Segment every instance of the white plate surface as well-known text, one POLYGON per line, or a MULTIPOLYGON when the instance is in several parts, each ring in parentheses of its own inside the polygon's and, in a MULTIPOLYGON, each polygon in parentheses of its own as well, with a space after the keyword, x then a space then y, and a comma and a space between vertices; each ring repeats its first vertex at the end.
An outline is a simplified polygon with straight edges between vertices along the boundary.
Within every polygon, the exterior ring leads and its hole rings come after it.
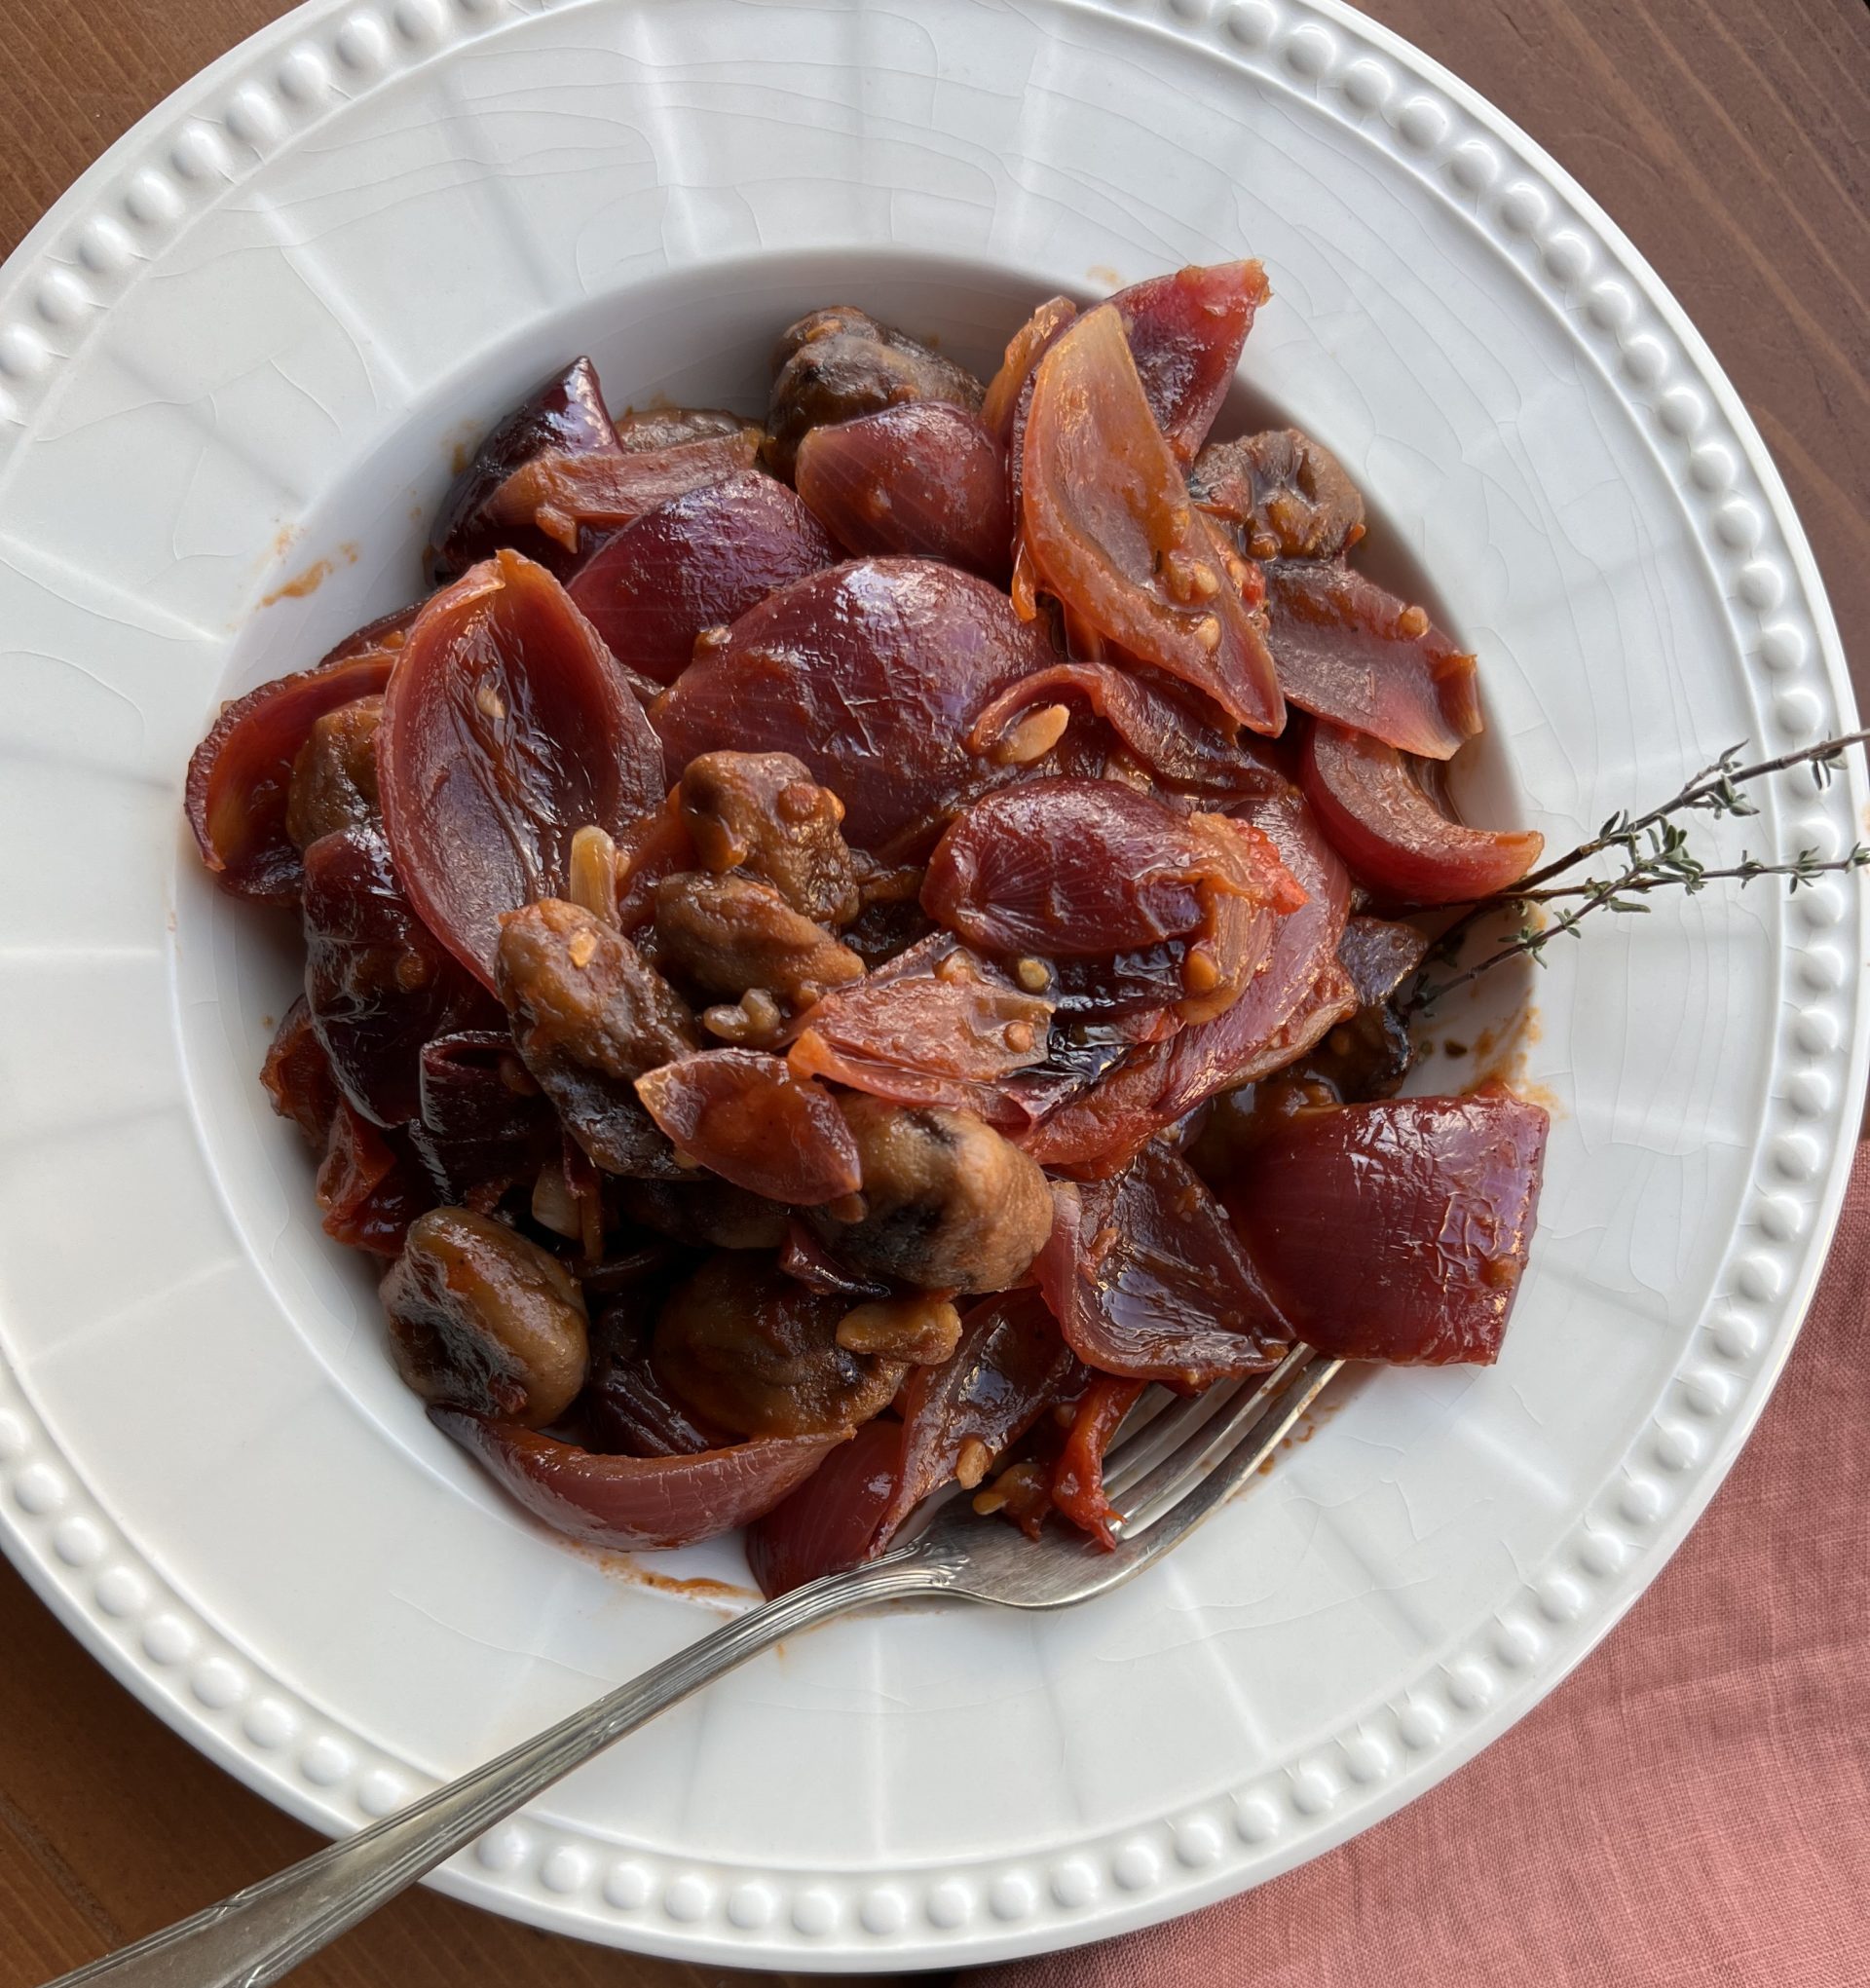
MULTIPOLYGON (((1032 300, 1251 249, 1273 276, 1237 400, 1313 429, 1345 458, 1376 510, 1375 556, 1421 575, 1481 658, 1492 730, 1471 791, 1562 844, 1744 737, 1780 750, 1853 721, 1839 648, 1805 544, 1755 431, 1680 312, 1590 201, 1497 113, 1401 43, 1329 2, 802 4, 788 0, 317 0, 220 61, 150 117, 55 207, 0 278, 0 1536, 43 1594, 120 1676, 200 1745, 293 1812, 336 1831, 392 1809, 696 1635, 708 1608, 552 1541, 430 1429, 387 1367, 368 1276, 318 1236, 296 1135, 267 1114, 254 1072, 295 973, 291 936, 215 895, 177 832, 181 768, 216 705, 414 592, 416 549, 455 451, 548 364, 589 349, 614 397, 759 401, 767 341, 800 309, 849 297, 984 365, 1032 300)), ((1556 1113, 1535 1263, 1497 1369, 1375 1373, 1171 1566, 1089 1610, 1050 1620, 923 1611, 835 1627, 756 1664, 594 1765, 440 1875, 463 1897, 584 1936, 717 1963, 903 1969, 1047 1948, 1166 1917, 1284 1870, 1395 1810, 1524 1714, 1653 1579, 1732 1461, 1786 1353, 1834 1223, 1862 1082, 1864 895, 1837 879, 1796 898, 1716 891, 1596 926, 1542 978, 1526 1069, 1556 1113)), ((1855 771, 1836 785, 1790 776, 1719 846, 1834 851, 1853 841, 1866 795, 1855 771)), ((666 1559, 656 1571, 745 1579, 724 1544, 666 1559)))

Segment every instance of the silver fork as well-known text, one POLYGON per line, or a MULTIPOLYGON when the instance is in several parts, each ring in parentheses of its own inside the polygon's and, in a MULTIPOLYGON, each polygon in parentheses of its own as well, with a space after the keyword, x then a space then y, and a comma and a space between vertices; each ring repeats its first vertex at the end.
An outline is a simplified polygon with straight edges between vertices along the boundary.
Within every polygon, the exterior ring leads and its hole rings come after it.
POLYGON ((399 1812, 194 1915, 50 1984, 50 1988, 107 1981, 124 1988, 264 1988, 568 1773, 706 1684, 785 1637, 829 1619, 884 1600, 919 1595, 948 1596, 1026 1609, 1061 1608, 1110 1591, 1166 1556, 1262 1465, 1342 1366, 1297 1346, 1269 1374, 1220 1385, 1164 1409, 1112 1445, 1105 1474, 1105 1490, 1121 1515, 1114 1553, 1049 1532, 1034 1543, 1008 1525, 976 1518, 966 1497, 950 1502, 912 1541, 854 1570, 825 1577, 739 1617, 616 1691, 399 1812))

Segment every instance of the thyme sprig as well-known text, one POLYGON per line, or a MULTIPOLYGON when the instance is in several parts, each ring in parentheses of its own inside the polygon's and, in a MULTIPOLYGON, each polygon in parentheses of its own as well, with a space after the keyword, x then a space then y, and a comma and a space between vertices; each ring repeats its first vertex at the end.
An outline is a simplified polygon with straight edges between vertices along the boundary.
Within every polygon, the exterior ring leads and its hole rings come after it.
POLYGON ((1809 764, 1820 788, 1828 783, 1848 750, 1870 742, 1870 729, 1845 734, 1752 765, 1741 764, 1742 743, 1729 749, 1695 774, 1673 798, 1638 816, 1620 809, 1593 837, 1529 874, 1510 889, 1474 901, 1440 936, 1403 1005, 1405 1013, 1419 1012, 1501 963, 1524 956, 1543 967, 1547 949, 1555 938, 1575 932, 1590 913, 1604 909, 1625 915, 1648 913, 1643 898, 1661 889, 1678 888, 1691 895, 1716 881, 1733 881, 1743 886, 1759 879, 1784 877, 1792 893, 1829 872, 1846 873, 1870 866, 1870 847, 1860 842, 1839 858, 1822 858, 1814 848, 1802 849, 1792 862, 1768 863, 1745 854, 1734 865, 1710 869, 1691 850, 1687 827, 1676 817, 1697 812, 1743 818, 1759 811, 1745 789, 1757 780, 1809 764), (1488 956, 1446 980, 1432 980, 1426 969, 1430 961, 1452 962, 1461 941, 1477 920, 1511 907, 1529 913, 1514 936, 1488 956), (1611 876, 1556 884, 1552 881, 1611 850, 1621 854, 1621 867, 1611 876), (1536 907, 1563 907, 1544 918, 1536 907))

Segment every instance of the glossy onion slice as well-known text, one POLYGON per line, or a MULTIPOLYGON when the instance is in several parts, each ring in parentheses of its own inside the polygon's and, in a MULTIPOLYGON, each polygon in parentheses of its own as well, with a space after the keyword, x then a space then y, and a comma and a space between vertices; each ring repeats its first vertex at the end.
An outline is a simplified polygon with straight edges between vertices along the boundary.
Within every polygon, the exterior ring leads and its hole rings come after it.
POLYGON ((658 505, 601 544, 567 581, 569 595, 621 662, 657 685, 671 684, 691 660, 695 638, 701 631, 728 623, 779 588, 836 562, 840 555, 821 525, 795 494, 770 476, 745 469, 658 505))
POLYGON ((580 356, 566 370, 542 382, 486 436, 473 459, 448 491, 437 513, 430 557, 430 578, 436 584, 447 583, 505 544, 533 555, 556 556, 557 548, 538 532, 518 536, 503 529, 489 511, 494 499, 508 478, 534 457, 550 452, 568 455, 617 452, 619 441, 604 404, 597 375, 588 357, 580 356))
POLYGON ((1258 1270, 1299 1336, 1333 1357, 1411 1363, 1493 1362, 1525 1266, 1538 1198, 1549 1121, 1547 1112, 1495 1086, 1464 1098, 1399 1098, 1300 1113, 1275 1128, 1245 1159, 1224 1192, 1227 1206, 1258 1270))
POLYGON ((1089 1091, 1064 1104, 1032 1131, 1012 1136, 1041 1165, 1105 1173, 1118 1170, 1145 1140, 1218 1092, 1266 1072, 1269 1052, 1288 1062, 1310 1044, 1281 1040, 1333 961, 1348 913, 1349 880, 1301 796, 1290 790, 1286 795, 1244 805, 1239 813, 1266 835, 1307 896, 1305 904, 1275 922, 1267 961, 1226 1012, 1140 1048, 1089 1091))
POLYGON ((1226 395, 1256 311, 1271 295, 1261 263, 1248 260, 1203 267, 1191 267, 1128 287, 1108 299, 1120 315, 1137 369, 1160 431, 1181 466, 1193 462, 1226 395))
POLYGON ((1056 1227, 1035 1267, 1041 1289, 1070 1348, 1089 1366, 1130 1378, 1163 1380, 1193 1388, 1221 1377, 1271 1368, 1284 1353, 1291 1337, 1219 1205, 1184 1161, 1151 1140, 1119 1177, 1104 1182, 1055 1184, 1056 1227))
POLYGON ((765 1438, 687 1456, 647 1458, 601 1455, 514 1424, 433 1407, 430 1418, 481 1460, 514 1499, 554 1529, 584 1543, 610 1549, 659 1549, 693 1543, 749 1522, 768 1511, 808 1477, 843 1437, 765 1438))
POLYGON ((1361 1008, 1388 1000, 1422 962, 1429 947, 1428 937, 1414 925, 1359 914, 1348 920, 1337 950, 1338 960, 1349 979, 1361 1008))
POLYGON ((484 995, 417 917, 397 878, 383 832, 374 825, 360 825, 321 837, 308 847, 302 916, 306 948, 305 987, 312 1020, 336 1082, 355 1108, 384 1127, 401 1124, 419 1115, 420 1052, 430 1036, 496 1018, 484 995))
POLYGON ((903 1424, 885 1416, 861 1426, 851 1441, 833 1451, 804 1483, 749 1529, 745 1541, 749 1566, 768 1600, 831 1572, 845 1570, 873 1557, 882 1549, 879 1525, 899 1485, 903 1424))
POLYGON ((1006 448, 1012 445, 1017 411, 1040 356, 1077 315, 1075 304, 1061 295, 1042 303, 1006 346, 1002 364, 988 384, 980 411, 983 426, 1006 448))
POLYGON ((794 583, 738 619, 719 645, 707 645, 652 713, 674 768, 715 749, 791 752, 844 802, 846 841, 888 856, 929 839, 949 813, 1005 775, 967 752, 963 741, 979 711, 998 691, 1055 659, 1040 630, 1019 620, 1005 595, 971 575, 926 560, 893 558, 852 561, 794 583))
POLYGON ((432 1205, 432 1197, 399 1132, 380 1130, 341 1099, 316 1181, 315 1191, 325 1232, 345 1245, 389 1257, 400 1255, 409 1223, 432 1205))
POLYGON ((1081 698, 1159 785, 1195 797, 1222 800, 1280 791, 1288 781, 1211 701, 1178 681, 1142 664, 1076 661, 1057 664, 1012 686, 983 710, 969 736, 970 748, 994 761, 1002 756, 1023 716, 1067 698, 1081 698))
POLYGON ((1289 913, 1305 900, 1267 840, 1250 827, 1216 815, 1181 815, 1147 795, 1112 781, 1048 777, 1026 780, 984 798, 950 825, 928 865, 920 901, 930 915, 985 953, 1061 958, 1116 956, 1177 938, 1194 941, 1180 966, 1181 996, 1228 1006, 1264 957, 1272 933, 1260 912, 1289 913))
POLYGON ((1054 1468, 1050 1496, 1056 1509, 1072 1523, 1092 1535, 1106 1552, 1115 1550, 1114 1525, 1120 1517, 1103 1489, 1103 1466, 1106 1449, 1147 1383, 1105 1376, 1096 1379, 1080 1401, 1067 1441, 1054 1468))
POLYGON ((323 1153, 341 1096, 325 1052, 318 1037, 304 994, 296 996, 278 1025, 260 1075, 278 1115, 291 1119, 317 1152, 323 1153))
POLYGON ((939 559, 1003 583, 1011 570, 1013 527, 1004 453, 976 414, 943 401, 906 402, 831 427, 813 428, 799 445, 794 473, 798 493, 833 537, 852 554, 911 554, 939 559))
MULTIPOLYGON (((795 1023, 789 1060, 801 1073, 819 1074, 892 1102, 970 1109, 996 1127, 1010 1121, 992 1087, 1001 1079, 1045 1061, 1051 1001, 1028 992, 948 933, 937 933, 910 948, 859 982, 827 994, 795 1023)), ((1015 1109, 1010 1123, 1025 1123, 1025 1115, 1015 1109)))
POLYGON ((303 881, 302 861, 285 826, 293 762, 318 717, 384 689, 417 609, 410 606, 355 631, 311 670, 280 678, 226 705, 190 759, 185 788, 185 811, 205 864, 223 889, 256 901, 280 905, 296 903, 303 881))
POLYGON ((683 1155, 751 1192, 794 1206, 819 1205, 858 1190, 862 1176, 856 1145, 830 1093, 814 1081, 797 1076, 783 1059, 749 1050, 729 1048, 701 1052, 664 1065, 636 1080, 636 1092, 651 1115, 683 1155))
POLYGON ((1423 614, 1340 563, 1282 560, 1266 568, 1268 637, 1283 692, 1299 708, 1426 757, 1444 761, 1481 729, 1474 656, 1460 651, 1423 614))
POLYGON ((1190 505, 1180 466, 1158 431, 1114 307, 1103 306, 1074 320, 1039 361, 1024 437, 1020 527, 1040 585, 1053 592, 1095 630, 1136 656, 1203 690, 1232 717, 1256 731, 1278 732, 1284 705, 1257 608, 1258 574, 1227 546, 1218 528, 1190 505))
POLYGON ((489 498, 485 510, 495 544, 526 548, 555 572, 563 572, 603 536, 617 531, 659 505, 752 468, 758 450, 761 432, 750 426, 730 435, 712 435, 655 450, 546 451, 524 462, 489 498))
POLYGON ((502 552, 430 600, 417 619, 386 694, 378 752, 385 822, 398 876, 423 920, 486 987, 493 989, 500 915, 542 898, 566 895, 571 839, 579 827, 593 823, 615 835, 658 805, 665 791, 661 753, 646 717, 620 681, 607 650, 547 572, 513 553, 502 552))
POLYGON ((1394 746, 1320 719, 1311 728, 1301 760, 1303 787, 1328 837, 1358 879, 1379 896, 1395 901, 1429 905, 1466 903, 1509 887, 1538 863, 1545 842, 1537 832, 1498 833, 1468 828, 1444 815, 1394 746))
POLYGON ((965 1445, 973 1442, 988 1453, 969 1474, 974 1480, 1033 1425, 1048 1407, 1080 1392, 1087 1378, 1039 1295, 1028 1289, 995 1294, 974 1306, 964 1318, 961 1339, 946 1364, 914 1369, 898 1403, 905 1424, 900 1483, 884 1515, 879 1550, 927 1496, 956 1479, 965 1445))

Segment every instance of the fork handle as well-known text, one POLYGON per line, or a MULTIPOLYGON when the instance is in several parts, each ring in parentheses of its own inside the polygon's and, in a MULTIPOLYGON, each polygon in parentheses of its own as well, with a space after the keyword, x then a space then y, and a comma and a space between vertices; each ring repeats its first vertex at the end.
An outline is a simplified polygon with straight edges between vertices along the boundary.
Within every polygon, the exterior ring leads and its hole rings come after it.
POLYGON ((812 1583, 733 1620, 610 1694, 412 1805, 184 1920, 64 1976, 48 1988, 108 1982, 119 1988, 265 1988, 579 1765, 718 1677, 793 1632, 876 1601, 942 1587, 941 1576, 925 1564, 893 1557, 812 1583))

